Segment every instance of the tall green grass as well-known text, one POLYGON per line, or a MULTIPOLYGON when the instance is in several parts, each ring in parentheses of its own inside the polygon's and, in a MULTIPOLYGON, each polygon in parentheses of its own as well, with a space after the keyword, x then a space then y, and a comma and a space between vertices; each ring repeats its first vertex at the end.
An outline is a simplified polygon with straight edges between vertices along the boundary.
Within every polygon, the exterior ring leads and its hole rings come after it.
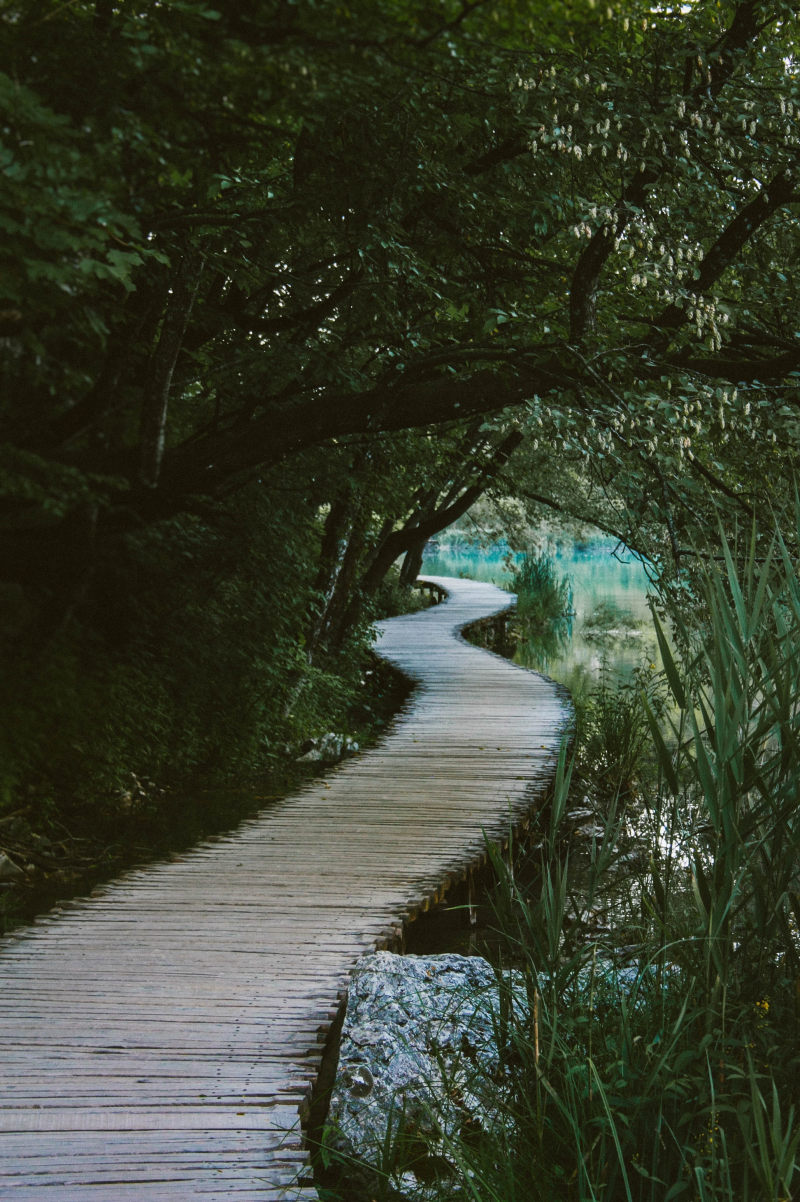
POLYGON ((777 534, 765 558, 757 558, 755 537, 739 564, 723 538, 721 568, 708 567, 702 582, 702 622, 694 624, 678 611, 671 615, 682 655, 674 654, 660 624, 657 628, 671 708, 661 707, 641 688, 639 713, 620 725, 618 708, 605 701, 605 730, 621 761, 616 793, 605 797, 602 830, 576 871, 567 830, 568 775, 560 772, 535 889, 524 890, 498 855, 499 909, 509 957, 519 964, 538 1002, 510 1030, 510 1058, 518 1067, 508 1109, 513 1140, 497 1172, 486 1162, 479 1167, 485 1199, 539 1197, 669 1202, 673 1199, 780 1202, 796 1192, 800 1051, 798 1025, 800 890, 800 587, 787 549, 777 534), (621 804, 636 762, 643 770, 640 825, 649 819, 650 837, 633 856, 626 850, 621 804), (607 935, 594 931, 598 903, 612 915, 607 935), (641 736, 643 717, 650 732, 650 773, 641 736))
POLYGON ((534 628, 566 617, 572 612, 572 586, 569 577, 560 574, 552 557, 547 554, 528 551, 513 571, 512 589, 517 595, 517 609, 525 621, 534 628))

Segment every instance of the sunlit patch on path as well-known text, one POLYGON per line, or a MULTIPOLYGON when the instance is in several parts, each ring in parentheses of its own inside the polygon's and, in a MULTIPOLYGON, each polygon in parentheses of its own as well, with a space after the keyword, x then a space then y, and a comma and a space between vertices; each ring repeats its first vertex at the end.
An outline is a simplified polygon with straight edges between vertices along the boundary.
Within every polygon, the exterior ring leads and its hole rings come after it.
POLYGON ((325 1036, 355 959, 392 939, 404 918, 466 869, 483 851, 484 836, 507 833, 511 814, 524 815, 551 774, 566 714, 554 685, 462 641, 457 629, 510 604, 509 596, 490 585, 441 578, 451 597, 438 607, 382 623, 379 651, 421 684, 384 742, 224 837, 205 842, 179 860, 131 872, 96 895, 23 929, 4 941, 0 955, 0 1196, 51 1202, 180 1202, 188 1198, 248 1200, 314 1199, 298 1119, 318 1070, 325 1036))

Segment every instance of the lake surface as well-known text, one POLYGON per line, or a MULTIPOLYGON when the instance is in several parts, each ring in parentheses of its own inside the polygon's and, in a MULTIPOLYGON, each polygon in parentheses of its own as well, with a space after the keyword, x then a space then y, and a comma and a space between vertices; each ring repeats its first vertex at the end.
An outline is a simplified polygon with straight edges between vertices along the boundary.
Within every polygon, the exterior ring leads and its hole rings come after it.
MULTIPOLYGON (((612 539, 599 537, 588 542, 560 541, 548 548, 560 574, 568 576, 572 584, 574 616, 554 624, 549 630, 531 638, 518 637, 514 655, 515 661, 540 671, 577 693, 589 691, 599 683, 604 674, 628 679, 640 666, 661 665, 648 602, 649 581, 644 563, 612 539)), ((502 542, 486 549, 461 544, 449 547, 443 544, 425 556, 422 574, 461 576, 490 581, 504 588, 513 588, 512 565, 518 558, 502 542)))

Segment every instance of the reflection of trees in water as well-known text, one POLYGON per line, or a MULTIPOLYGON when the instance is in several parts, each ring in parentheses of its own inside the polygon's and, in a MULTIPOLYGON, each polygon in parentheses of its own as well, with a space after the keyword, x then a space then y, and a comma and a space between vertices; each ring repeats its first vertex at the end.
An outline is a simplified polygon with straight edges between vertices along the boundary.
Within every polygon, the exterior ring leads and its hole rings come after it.
MULTIPOLYGON (((628 679, 643 661, 660 663, 647 602, 648 580, 640 562, 615 559, 609 540, 598 539, 581 548, 562 543, 554 560, 560 574, 568 574, 573 585, 576 614, 543 622, 537 628, 525 622, 524 615, 512 610, 469 634, 470 640, 533 670, 542 672, 565 686, 576 697, 592 691, 605 669, 628 679)), ((499 544, 480 550, 439 545, 438 555, 426 557, 423 575, 467 575, 476 579, 492 579, 509 587, 511 581, 502 559, 507 547, 499 544)))
POLYGON ((510 611, 478 623, 467 632, 469 641, 514 661, 522 666, 546 673, 552 660, 563 657, 569 652, 572 640, 574 615, 570 615, 539 625, 528 623, 518 612, 510 611))
POLYGON ((523 621, 519 623, 518 641, 516 647, 515 661, 522 665, 543 672, 547 672, 552 659, 564 657, 569 650, 572 642, 574 619, 571 614, 553 620, 543 625, 532 627, 523 621))
POLYGON ((662 665, 649 617, 640 617, 626 606, 619 606, 614 601, 604 600, 593 607, 590 615, 570 614, 543 624, 528 623, 518 611, 512 610, 481 623, 467 633, 469 641, 512 660, 524 667, 541 672, 562 684, 577 698, 593 691, 604 674, 610 673, 623 681, 629 680, 643 664, 653 669, 662 665))

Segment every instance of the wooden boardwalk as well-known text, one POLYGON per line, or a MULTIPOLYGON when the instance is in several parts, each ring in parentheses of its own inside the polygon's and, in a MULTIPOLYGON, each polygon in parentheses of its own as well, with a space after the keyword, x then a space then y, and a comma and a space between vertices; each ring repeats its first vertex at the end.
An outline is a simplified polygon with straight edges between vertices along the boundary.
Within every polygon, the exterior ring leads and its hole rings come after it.
POLYGON ((439 607, 383 623, 379 651, 421 683, 408 708, 379 747, 342 765, 231 834, 202 844, 181 859, 132 871, 94 895, 16 932, 0 944, 0 1198, 29 1202, 179 1202, 192 1198, 266 1201, 314 1199, 298 1118, 319 1068, 322 1044, 357 956, 391 940, 403 921, 482 854, 484 833, 507 834, 510 817, 530 808, 533 784, 549 778, 566 717, 554 685, 455 637, 458 627, 508 606, 510 597, 488 585, 441 579, 452 595, 439 607))

